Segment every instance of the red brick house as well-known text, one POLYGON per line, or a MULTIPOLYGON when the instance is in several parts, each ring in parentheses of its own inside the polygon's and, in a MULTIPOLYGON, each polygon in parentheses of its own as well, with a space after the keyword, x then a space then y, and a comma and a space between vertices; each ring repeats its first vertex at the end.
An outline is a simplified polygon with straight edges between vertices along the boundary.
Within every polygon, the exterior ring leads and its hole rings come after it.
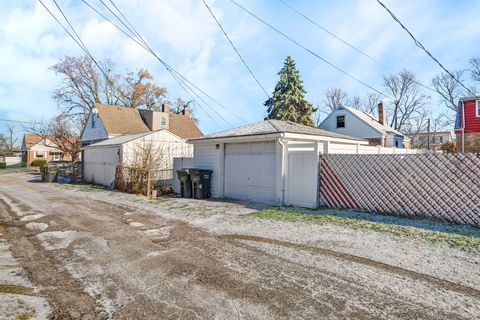
POLYGON ((480 153, 480 97, 460 98, 455 125, 455 129, 457 148, 457 152, 473 152, 480 153))
MULTIPOLYGON (((63 152, 59 146, 61 142, 53 137, 47 137, 45 138, 39 135, 30 133, 25 133, 23 138, 22 147, 22 161, 27 163, 29 167, 34 160, 47 160, 45 161, 60 160, 71 161, 71 156, 68 154, 63 152)), ((78 140, 78 136, 73 138, 78 140)))

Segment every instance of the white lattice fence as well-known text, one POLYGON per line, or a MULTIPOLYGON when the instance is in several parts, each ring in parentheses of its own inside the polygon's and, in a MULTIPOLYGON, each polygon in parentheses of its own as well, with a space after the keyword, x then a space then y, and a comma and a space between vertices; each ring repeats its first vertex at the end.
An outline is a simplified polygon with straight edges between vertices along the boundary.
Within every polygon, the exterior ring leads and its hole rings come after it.
POLYGON ((480 157, 475 155, 427 154, 397 155, 393 154, 373 155, 329 154, 321 157, 320 190, 320 199, 322 204, 328 207, 339 208, 349 208, 400 215, 417 216, 428 216, 470 225, 480 226, 480 157))

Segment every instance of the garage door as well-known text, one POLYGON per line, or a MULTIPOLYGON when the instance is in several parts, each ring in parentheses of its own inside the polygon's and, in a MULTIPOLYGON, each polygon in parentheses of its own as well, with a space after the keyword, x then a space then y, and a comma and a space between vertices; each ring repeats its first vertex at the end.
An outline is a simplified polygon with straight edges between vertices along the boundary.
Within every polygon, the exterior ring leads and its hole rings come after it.
POLYGON ((268 142, 266 143, 252 143, 226 144, 225 149, 225 196, 231 198, 273 204, 275 203, 275 142, 268 142))

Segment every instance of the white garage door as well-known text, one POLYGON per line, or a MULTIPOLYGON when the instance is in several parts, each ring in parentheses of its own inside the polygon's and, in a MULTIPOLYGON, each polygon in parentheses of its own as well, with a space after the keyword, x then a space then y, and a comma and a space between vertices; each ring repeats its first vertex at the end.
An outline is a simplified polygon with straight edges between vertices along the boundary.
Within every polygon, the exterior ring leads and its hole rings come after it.
POLYGON ((231 198, 273 204, 275 203, 275 142, 267 142, 265 143, 250 143, 226 144, 225 151, 225 196, 231 198))

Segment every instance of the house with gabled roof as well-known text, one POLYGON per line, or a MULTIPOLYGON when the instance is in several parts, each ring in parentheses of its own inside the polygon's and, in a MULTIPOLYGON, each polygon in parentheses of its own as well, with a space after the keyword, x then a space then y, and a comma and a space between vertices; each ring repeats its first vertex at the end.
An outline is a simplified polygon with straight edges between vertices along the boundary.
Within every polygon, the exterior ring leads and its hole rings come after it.
MULTIPOLYGON (((71 156, 67 153, 63 152, 62 149, 61 141, 53 136, 45 136, 37 134, 31 133, 24 133, 21 149, 22 157, 22 162, 24 162, 29 166, 35 160, 56 161, 62 160, 67 161, 71 161, 71 156)), ((71 138, 75 140, 77 144, 80 137, 76 136, 71 138)))
POLYGON ((116 136, 138 134, 165 129, 184 139, 190 139, 198 137, 202 135, 202 133, 196 124, 190 117, 190 113, 188 108, 184 108, 182 112, 178 114, 172 114, 167 105, 163 105, 161 111, 146 110, 133 108, 127 108, 119 106, 101 104, 97 104, 90 112, 81 134, 81 142, 83 146, 99 142, 116 136))
POLYGON ((319 126, 320 129, 327 130, 338 133, 368 140, 370 145, 375 146, 402 148, 410 148, 411 139, 399 131, 387 125, 385 119, 385 115, 383 103, 379 103, 378 118, 364 112, 351 107, 341 106, 332 111, 319 126))

